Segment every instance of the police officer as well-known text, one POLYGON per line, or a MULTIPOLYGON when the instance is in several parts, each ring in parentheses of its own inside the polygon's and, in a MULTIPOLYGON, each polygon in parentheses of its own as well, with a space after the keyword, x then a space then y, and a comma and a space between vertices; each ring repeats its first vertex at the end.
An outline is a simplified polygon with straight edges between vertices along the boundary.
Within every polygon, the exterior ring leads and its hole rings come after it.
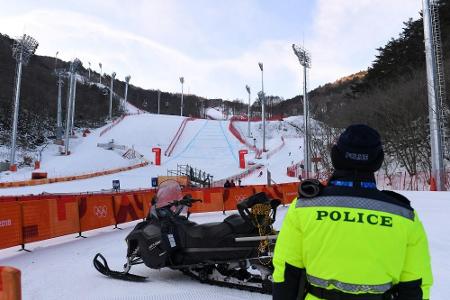
POLYGON ((378 300, 386 299, 417 300, 428 299, 432 282, 432 275, 426 234, 417 214, 404 196, 393 192, 377 190, 374 174, 381 166, 384 156, 379 134, 373 129, 365 125, 351 125, 343 132, 331 152, 331 159, 335 170, 325 187, 313 181, 300 186, 300 197, 292 202, 286 215, 276 243, 273 261, 274 267, 273 300, 303 299, 378 300))

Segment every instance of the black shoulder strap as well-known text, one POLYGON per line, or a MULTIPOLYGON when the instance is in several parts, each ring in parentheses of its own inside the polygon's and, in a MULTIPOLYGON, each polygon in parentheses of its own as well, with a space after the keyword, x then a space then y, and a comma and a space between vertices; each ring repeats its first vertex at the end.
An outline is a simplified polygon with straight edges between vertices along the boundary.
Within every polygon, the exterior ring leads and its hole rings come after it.
POLYGON ((382 190, 381 192, 393 198, 394 198, 399 201, 410 206, 411 206, 410 200, 409 200, 404 196, 398 193, 388 190, 382 190))

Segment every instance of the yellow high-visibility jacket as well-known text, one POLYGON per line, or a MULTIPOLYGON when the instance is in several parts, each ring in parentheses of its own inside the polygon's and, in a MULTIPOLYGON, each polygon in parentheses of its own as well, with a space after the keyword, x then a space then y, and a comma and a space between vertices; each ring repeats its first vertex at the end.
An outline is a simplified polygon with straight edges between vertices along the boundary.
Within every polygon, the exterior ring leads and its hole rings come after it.
MULTIPOLYGON (((299 269, 305 269, 307 282, 314 287, 352 294, 383 294, 394 286, 399 287, 399 293, 418 294, 417 298, 403 298, 407 299, 429 299, 429 294, 432 283, 432 275, 426 234, 417 214, 410 205, 408 200, 399 194, 371 189, 340 187, 326 187, 318 197, 295 199, 290 206, 284 220, 276 243, 273 261, 274 267, 274 299, 290 300, 294 298, 299 280, 299 269)), ((305 299, 321 299, 309 293, 305 299)))

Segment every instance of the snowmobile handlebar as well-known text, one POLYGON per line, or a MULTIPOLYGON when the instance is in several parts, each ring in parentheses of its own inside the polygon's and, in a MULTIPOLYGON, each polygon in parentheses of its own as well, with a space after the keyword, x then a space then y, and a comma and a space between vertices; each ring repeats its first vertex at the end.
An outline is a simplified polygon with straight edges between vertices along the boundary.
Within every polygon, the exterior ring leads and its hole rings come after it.
POLYGON ((192 207, 193 204, 197 202, 204 202, 200 199, 196 199, 192 198, 192 196, 188 194, 189 195, 185 195, 182 200, 176 200, 169 204, 172 206, 177 206, 175 207, 182 206, 192 207))

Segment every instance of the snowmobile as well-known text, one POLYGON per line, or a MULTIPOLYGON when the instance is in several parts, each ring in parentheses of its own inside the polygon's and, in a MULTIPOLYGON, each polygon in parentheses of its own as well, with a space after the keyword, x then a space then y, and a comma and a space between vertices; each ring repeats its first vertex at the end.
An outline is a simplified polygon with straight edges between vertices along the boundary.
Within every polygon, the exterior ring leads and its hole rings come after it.
POLYGON ((152 269, 168 268, 179 270, 185 274, 201 282, 216 285, 269 294, 272 290, 272 275, 273 271, 272 258, 277 233, 272 226, 275 221, 277 208, 282 201, 275 199, 269 200, 265 193, 258 193, 236 204, 239 214, 233 214, 225 218, 222 222, 198 224, 189 220, 189 209, 194 203, 202 201, 193 198, 189 195, 183 197, 181 188, 176 181, 169 180, 160 184, 157 194, 152 200, 152 205, 149 214, 145 220, 136 225, 126 238, 127 246, 127 260, 123 271, 111 271, 105 259, 99 252, 93 259, 94 266, 100 273, 113 278, 135 281, 145 281, 147 278, 130 273, 131 267, 138 264, 143 264, 152 269))

